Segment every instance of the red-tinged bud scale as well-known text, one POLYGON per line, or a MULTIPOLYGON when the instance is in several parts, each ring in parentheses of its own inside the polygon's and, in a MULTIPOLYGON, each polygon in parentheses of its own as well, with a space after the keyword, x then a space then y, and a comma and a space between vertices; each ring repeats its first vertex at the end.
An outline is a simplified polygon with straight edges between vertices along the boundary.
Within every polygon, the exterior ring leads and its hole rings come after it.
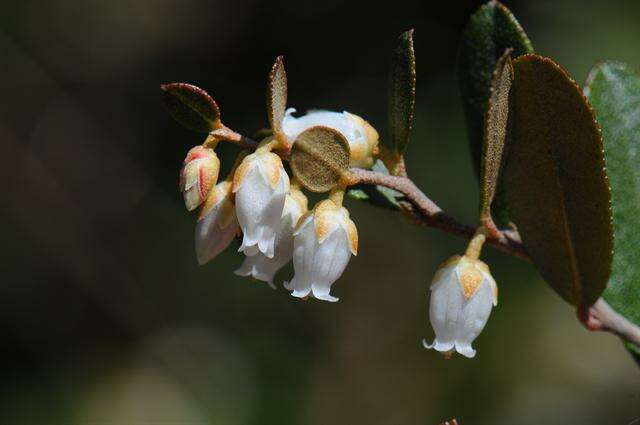
POLYGON ((210 148, 206 148, 202 146, 196 146, 189 151, 184 161, 180 174, 180 183, 179 187, 184 197, 185 204, 188 210, 192 211, 204 202, 211 189, 217 182, 220 166, 220 162, 214 150, 210 148))

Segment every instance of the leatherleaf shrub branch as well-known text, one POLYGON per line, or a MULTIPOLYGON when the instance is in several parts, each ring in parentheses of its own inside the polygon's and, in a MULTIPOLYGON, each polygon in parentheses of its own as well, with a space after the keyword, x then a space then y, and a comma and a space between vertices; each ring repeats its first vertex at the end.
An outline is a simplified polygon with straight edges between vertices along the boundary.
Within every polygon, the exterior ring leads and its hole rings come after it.
POLYGON ((268 126, 254 140, 224 125, 219 104, 204 90, 192 84, 174 83, 161 85, 168 112, 188 129, 203 134, 202 143, 189 149, 182 164, 178 185, 188 211, 198 211, 195 235, 196 260, 204 266, 238 239, 242 260, 234 273, 263 282, 275 290, 281 284, 294 298, 337 302, 333 287, 358 251, 360 235, 345 201, 352 199, 400 212, 412 222, 470 240, 465 252, 451 257, 438 268, 430 284, 429 317, 435 336, 423 339, 423 346, 451 357, 455 352, 469 359, 477 355, 472 345, 487 323, 492 310, 498 306, 498 287, 488 264, 480 259, 484 244, 531 262, 548 285, 571 306, 588 329, 608 331, 622 338, 632 352, 640 353, 640 259, 636 248, 640 227, 640 175, 633 156, 640 146, 640 75, 623 63, 600 62, 590 74, 584 89, 554 60, 534 51, 532 42, 510 10, 495 0, 482 5, 470 18, 461 39, 457 68, 468 133, 468 143, 480 185, 477 222, 469 226, 448 215, 411 180, 404 158, 409 155, 416 108, 416 58, 413 29, 401 34, 391 57, 387 138, 383 144, 379 132, 366 118, 352 112, 315 109, 301 114, 288 103, 288 79, 283 57, 277 57, 267 76, 266 115, 268 126), (233 143, 239 148, 230 173, 220 177, 221 160, 215 150, 220 143, 233 143), (291 261, 295 273, 285 282, 277 281, 278 272, 291 261), (318 202, 310 206, 308 193, 321 194, 318 202))

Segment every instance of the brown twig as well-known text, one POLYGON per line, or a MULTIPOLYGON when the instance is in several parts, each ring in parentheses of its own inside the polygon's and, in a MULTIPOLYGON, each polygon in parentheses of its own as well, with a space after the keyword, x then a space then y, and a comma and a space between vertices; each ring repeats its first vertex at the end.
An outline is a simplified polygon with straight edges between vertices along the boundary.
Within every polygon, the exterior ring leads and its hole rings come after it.
MULTIPOLYGON (((393 176, 371 171, 355 168, 351 168, 350 175, 353 184, 359 183, 381 185, 395 190, 401 193, 413 207, 413 216, 418 223, 431 227, 439 229, 451 234, 468 239, 472 238, 476 231, 475 227, 461 223, 451 216, 447 214, 436 204, 431 200, 407 177, 393 176)), ((487 239, 487 243, 500 250, 523 259, 530 260, 517 234, 513 231, 503 231, 490 235, 487 239)))

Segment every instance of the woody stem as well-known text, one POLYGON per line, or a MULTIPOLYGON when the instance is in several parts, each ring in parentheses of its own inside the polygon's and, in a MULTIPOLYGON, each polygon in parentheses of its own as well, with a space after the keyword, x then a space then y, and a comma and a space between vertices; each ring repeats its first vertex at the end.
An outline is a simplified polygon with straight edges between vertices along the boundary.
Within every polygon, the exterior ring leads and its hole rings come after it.
MULTIPOLYGON (((451 234, 468 239, 473 238, 476 233, 476 228, 459 222, 453 217, 447 214, 436 204, 430 199, 407 177, 394 176, 357 168, 352 168, 350 171, 351 185, 359 183, 381 185, 395 190, 401 193, 409 203, 410 212, 419 224, 439 229, 451 234)), ((526 260, 530 259, 516 232, 508 231, 501 231, 494 235, 487 235, 486 243, 506 253, 526 260)))

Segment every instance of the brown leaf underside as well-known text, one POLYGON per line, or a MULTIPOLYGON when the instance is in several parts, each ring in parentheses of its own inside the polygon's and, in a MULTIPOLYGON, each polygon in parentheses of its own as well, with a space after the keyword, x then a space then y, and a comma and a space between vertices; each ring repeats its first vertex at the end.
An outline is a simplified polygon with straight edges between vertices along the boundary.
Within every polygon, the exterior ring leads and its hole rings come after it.
POLYGON ((490 231, 498 232, 491 215, 491 204, 494 198, 498 184, 508 127, 509 108, 509 96, 513 78, 513 69, 510 56, 514 49, 508 48, 499 59, 493 74, 485 122, 485 128, 481 169, 481 221, 490 231))

